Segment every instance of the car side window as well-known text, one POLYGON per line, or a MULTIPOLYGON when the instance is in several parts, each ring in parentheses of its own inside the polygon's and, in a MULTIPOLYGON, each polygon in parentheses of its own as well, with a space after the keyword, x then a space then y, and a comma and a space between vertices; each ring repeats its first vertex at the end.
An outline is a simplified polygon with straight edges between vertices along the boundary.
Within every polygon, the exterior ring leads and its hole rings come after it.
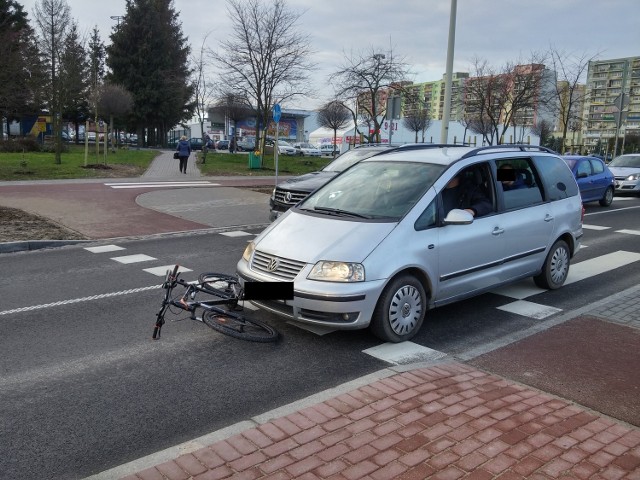
POLYGON ((515 158, 496 161, 498 183, 502 192, 502 197, 505 210, 511 210, 525 207, 543 202, 543 194, 538 174, 531 160, 527 158, 515 158))
POLYGON ((600 162, 597 160, 590 160, 591 165, 593 172, 593 174, 599 174, 604 172, 604 165, 600 162))
POLYGON ((427 207, 423 212, 418 218, 414 224, 414 228, 416 231, 425 230, 432 227, 436 226, 436 221, 437 203, 435 198, 427 207))
POLYGON ((590 161, 580 161, 576 170, 576 177, 578 178, 582 178, 587 177, 591 175, 591 166, 589 162, 590 161))
POLYGON ((540 175, 545 200, 550 201, 555 201, 574 196, 579 194, 578 186, 572 172, 567 165, 561 158, 553 156, 541 156, 537 157, 533 157, 533 163, 540 175))

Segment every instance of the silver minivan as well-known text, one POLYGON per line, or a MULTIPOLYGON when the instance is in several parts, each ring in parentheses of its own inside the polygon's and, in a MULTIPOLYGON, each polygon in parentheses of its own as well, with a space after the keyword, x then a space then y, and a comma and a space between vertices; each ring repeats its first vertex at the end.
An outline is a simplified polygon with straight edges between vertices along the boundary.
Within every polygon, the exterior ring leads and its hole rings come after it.
POLYGON ((571 258, 578 251, 582 234, 583 208, 575 178, 563 160, 553 152, 541 147, 507 145, 473 148, 460 146, 406 145, 362 161, 334 178, 280 217, 249 244, 237 265, 240 282, 293 282, 294 299, 253 301, 259 307, 295 321, 341 329, 371 328, 372 332, 384 341, 397 342, 409 340, 419 331, 428 309, 454 302, 527 277, 532 277, 538 286, 549 289, 559 288, 566 281, 571 258))

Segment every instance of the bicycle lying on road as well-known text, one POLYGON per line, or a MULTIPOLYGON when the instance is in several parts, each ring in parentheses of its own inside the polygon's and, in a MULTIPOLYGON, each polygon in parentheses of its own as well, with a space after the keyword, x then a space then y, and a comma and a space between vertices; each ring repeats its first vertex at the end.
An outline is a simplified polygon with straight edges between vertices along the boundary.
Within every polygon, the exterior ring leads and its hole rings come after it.
POLYGON ((162 288, 166 290, 161 307, 158 313, 152 337, 154 340, 160 338, 161 329, 165 321, 165 314, 169 311, 178 314, 172 310, 172 306, 191 313, 189 319, 199 321, 221 333, 240 339, 257 342, 272 342, 278 339, 279 335, 275 329, 262 321, 247 318, 233 311, 238 308, 238 302, 243 299, 243 291, 236 277, 219 273, 203 273, 199 275, 198 282, 191 283, 179 278, 179 264, 172 269, 167 271, 162 288), (186 289, 181 295, 172 296, 173 290, 179 285, 186 289), (196 296, 206 296, 205 300, 196 300, 196 296), (204 310, 200 317, 195 314, 200 309, 204 310))

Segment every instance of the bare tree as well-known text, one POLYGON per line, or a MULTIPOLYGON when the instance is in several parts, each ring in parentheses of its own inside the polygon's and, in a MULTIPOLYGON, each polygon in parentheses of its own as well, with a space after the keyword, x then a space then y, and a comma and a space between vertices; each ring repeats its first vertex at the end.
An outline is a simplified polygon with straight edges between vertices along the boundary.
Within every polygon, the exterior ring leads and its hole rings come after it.
POLYGON ((195 106, 194 111, 198 119, 203 137, 203 141, 206 143, 204 124, 206 119, 209 105, 213 103, 215 96, 215 86, 213 82, 208 79, 208 69, 209 65, 207 61, 208 56, 206 54, 205 43, 210 33, 205 36, 198 55, 192 57, 191 61, 193 68, 193 78, 195 106))
POLYGON ((298 23, 301 14, 291 11, 284 0, 274 0, 269 4, 260 0, 228 0, 227 8, 233 31, 228 38, 220 42, 220 51, 211 53, 212 57, 218 65, 222 65, 225 83, 241 91, 241 96, 248 99, 256 108, 260 123, 256 131, 256 142, 260 144, 261 133, 260 128, 265 132, 269 123, 272 108, 275 103, 280 103, 299 95, 309 94, 308 79, 311 65, 308 60, 311 53, 309 36, 299 32, 298 23))
POLYGON ((422 142, 424 142, 425 137, 425 133, 431 125, 431 119, 429 111, 424 106, 421 108, 410 112, 404 116, 402 121, 405 128, 406 128, 410 131, 415 132, 415 143, 418 143, 418 133, 422 131, 422 142))
MULTIPOLYGON (((401 92, 403 82, 408 74, 408 68, 403 57, 394 56, 392 47, 385 54, 373 47, 369 47, 369 49, 362 52, 345 54, 344 62, 338 70, 330 76, 330 81, 334 86, 337 98, 350 98, 355 100, 354 116, 365 118, 370 124, 370 132, 372 131, 377 143, 380 141, 380 129, 386 112, 387 104, 386 99, 393 89, 401 92)), ((356 126, 359 123, 356 118, 356 126)))
POLYGON ((540 145, 545 146, 553 131, 553 126, 551 122, 545 119, 542 119, 534 124, 530 129, 533 134, 537 135, 540 139, 540 145))
POLYGON ((473 66, 473 74, 467 81, 465 85, 465 115, 473 122, 476 129, 482 132, 484 140, 489 144, 502 143, 506 130, 517 121, 524 118, 536 108, 538 102, 541 98, 543 85, 548 78, 547 72, 542 61, 543 57, 534 53, 528 63, 506 63, 499 72, 489 65, 485 60, 475 59, 473 66))
MULTIPOLYGON (((226 87, 219 95, 212 112, 225 119, 233 124, 233 133, 232 138, 236 144, 237 123, 242 120, 255 115, 256 111, 249 101, 242 93, 226 87)), ((254 150, 257 146, 254 143, 254 150)))
POLYGON ((556 107, 556 116, 559 120, 559 126, 562 132, 562 153, 564 153, 567 133, 573 120, 582 121, 582 113, 580 107, 585 99, 586 93, 582 83, 590 61, 595 57, 584 53, 577 56, 559 50, 552 46, 549 51, 553 69, 557 76, 556 86, 551 105, 556 107))
POLYGON ((351 113, 348 108, 344 106, 341 102, 334 100, 322 106, 318 111, 317 120, 320 126, 327 128, 332 129, 334 133, 333 148, 333 156, 336 156, 337 131, 347 125, 351 117, 351 113))
POLYGON ((50 73, 50 91, 49 106, 52 119, 53 134, 55 139, 55 164, 61 164, 61 142, 60 127, 61 107, 59 98, 60 82, 58 65, 67 31, 72 21, 69 6, 65 0, 41 0, 35 6, 35 20, 38 27, 41 39, 41 48, 47 57, 50 73))

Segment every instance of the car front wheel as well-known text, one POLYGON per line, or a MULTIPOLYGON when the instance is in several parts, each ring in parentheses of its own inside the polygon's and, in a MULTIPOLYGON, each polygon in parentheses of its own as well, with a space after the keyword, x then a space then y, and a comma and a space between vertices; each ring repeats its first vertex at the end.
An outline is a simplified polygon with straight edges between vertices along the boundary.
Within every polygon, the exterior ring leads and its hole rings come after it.
POLYGON ((599 202, 601 206, 605 206, 607 207, 611 205, 613 198, 614 194, 614 190, 611 186, 606 189, 606 190, 603 197, 599 200, 599 202))
POLYGON ((394 279, 383 291, 375 308, 370 326, 372 333, 382 340, 395 343, 406 341, 414 337, 421 327, 425 317, 427 302, 425 290, 421 283, 413 275, 403 275, 394 279))
POLYGON ((558 240, 553 245, 548 254, 543 266, 542 272, 538 275, 534 277, 534 282, 538 287, 546 289, 556 289, 561 287, 564 283, 568 275, 570 263, 570 253, 569 248, 566 242, 562 240, 558 240))

